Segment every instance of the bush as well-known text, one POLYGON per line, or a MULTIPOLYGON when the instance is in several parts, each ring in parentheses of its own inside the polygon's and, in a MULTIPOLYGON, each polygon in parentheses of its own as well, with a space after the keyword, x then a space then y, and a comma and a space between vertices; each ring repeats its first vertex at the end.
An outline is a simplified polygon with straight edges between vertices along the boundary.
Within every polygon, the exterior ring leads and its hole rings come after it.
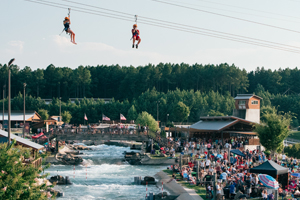
POLYGON ((294 157, 298 159, 300 158, 300 144, 298 143, 299 144, 290 145, 284 148, 284 152, 290 157, 294 157))
POLYGON ((160 133, 162 138, 166 138, 166 133, 163 129, 161 132, 162 133, 160 133))

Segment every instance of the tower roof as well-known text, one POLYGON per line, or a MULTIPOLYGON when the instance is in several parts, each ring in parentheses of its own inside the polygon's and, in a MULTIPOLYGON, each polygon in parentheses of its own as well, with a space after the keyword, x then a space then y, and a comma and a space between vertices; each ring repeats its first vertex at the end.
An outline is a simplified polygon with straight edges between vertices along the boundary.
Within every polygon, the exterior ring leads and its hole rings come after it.
POLYGON ((262 98, 256 95, 252 94, 239 94, 233 99, 238 100, 246 100, 252 98, 250 97, 255 97, 259 99, 263 99, 262 98))

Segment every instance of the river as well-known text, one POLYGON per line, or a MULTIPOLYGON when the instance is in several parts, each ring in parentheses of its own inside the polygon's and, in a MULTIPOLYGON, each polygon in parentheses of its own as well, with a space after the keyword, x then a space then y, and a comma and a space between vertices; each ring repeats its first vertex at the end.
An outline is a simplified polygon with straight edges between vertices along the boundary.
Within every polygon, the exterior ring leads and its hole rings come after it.
MULTIPOLYGON (((67 186, 55 186, 55 188, 63 192, 64 192, 64 197, 58 199, 87 200, 92 199, 115 200, 138 200, 145 199, 146 191, 146 187, 142 185, 135 185, 133 182, 135 176, 154 176, 157 172, 167 168, 164 166, 130 165, 126 163, 122 162, 123 154, 124 151, 130 151, 129 147, 123 147, 103 145, 99 145, 97 146, 89 146, 93 150, 83 151, 85 155, 81 155, 84 160, 83 165, 76 166, 74 171, 74 166, 60 165, 53 165, 44 172, 46 173, 50 173, 50 176, 56 175, 69 176, 74 185, 67 186)), ((154 186, 148 185, 148 192, 158 193, 162 190, 154 185, 154 186)))

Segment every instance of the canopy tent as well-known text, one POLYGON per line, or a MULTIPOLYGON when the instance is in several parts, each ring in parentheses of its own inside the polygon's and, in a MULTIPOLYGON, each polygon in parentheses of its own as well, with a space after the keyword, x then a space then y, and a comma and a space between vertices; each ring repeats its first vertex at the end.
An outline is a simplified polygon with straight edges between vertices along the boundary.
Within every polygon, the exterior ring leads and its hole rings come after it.
POLYGON ((238 149, 234 149, 229 152, 235 154, 239 156, 246 157, 246 155, 245 155, 238 149))
POLYGON ((250 169, 250 173, 259 173, 271 175, 271 176, 276 177, 277 175, 286 174, 288 173, 288 168, 283 167, 279 165, 273 161, 269 160, 267 160, 267 161, 256 167, 250 169))

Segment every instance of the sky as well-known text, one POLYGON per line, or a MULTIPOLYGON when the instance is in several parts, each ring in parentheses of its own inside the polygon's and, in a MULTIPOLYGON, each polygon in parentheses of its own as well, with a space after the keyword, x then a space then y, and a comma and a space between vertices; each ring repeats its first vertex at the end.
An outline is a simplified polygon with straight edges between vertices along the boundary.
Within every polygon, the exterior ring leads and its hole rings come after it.
POLYGON ((28 66, 34 70, 38 68, 46 68, 50 63, 58 67, 69 67, 74 69, 80 65, 98 65, 143 66, 149 64, 167 63, 210 64, 218 64, 223 63, 234 64, 240 68, 249 71, 254 70, 258 67, 275 70, 281 68, 296 68, 300 60, 300 53, 294 53, 247 44, 201 35, 152 26, 139 22, 142 17, 151 18, 234 34, 300 47, 300 14, 299 10, 300 0, 195 0, 161 0, 168 2, 229 16, 266 24, 296 31, 293 32, 215 15, 165 4, 151 0, 72 0, 72 1, 131 14, 129 21, 120 20, 76 11, 76 7, 101 11, 96 9, 82 6, 60 0, 47 0, 54 3, 65 4, 64 9, 42 5, 22 0, 0 0, 1 9, 0 16, 0 64, 5 64, 12 58, 17 59, 13 62, 21 68, 28 66), (68 35, 64 33, 60 34, 63 28, 63 20, 68 12, 67 7, 71 7, 71 29, 75 32, 77 45, 72 44, 68 35), (138 15, 138 27, 142 41, 138 49, 132 49, 131 32, 132 26, 135 22, 134 15, 138 15))

